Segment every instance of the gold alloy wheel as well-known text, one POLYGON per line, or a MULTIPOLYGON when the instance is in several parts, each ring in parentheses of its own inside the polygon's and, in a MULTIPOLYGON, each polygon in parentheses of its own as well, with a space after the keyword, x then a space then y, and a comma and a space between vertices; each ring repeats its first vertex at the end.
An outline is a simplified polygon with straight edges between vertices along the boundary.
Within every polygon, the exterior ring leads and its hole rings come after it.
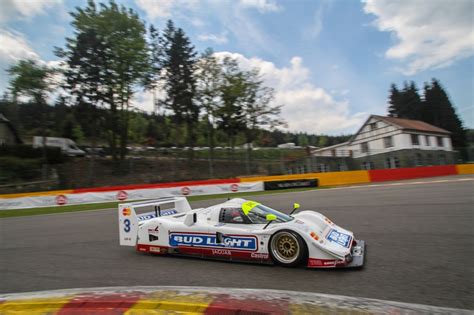
POLYGON ((300 247, 298 241, 294 235, 288 232, 283 231, 278 233, 273 236, 271 243, 271 248, 273 256, 280 262, 284 264, 289 264, 294 262, 299 257, 300 251, 300 247))

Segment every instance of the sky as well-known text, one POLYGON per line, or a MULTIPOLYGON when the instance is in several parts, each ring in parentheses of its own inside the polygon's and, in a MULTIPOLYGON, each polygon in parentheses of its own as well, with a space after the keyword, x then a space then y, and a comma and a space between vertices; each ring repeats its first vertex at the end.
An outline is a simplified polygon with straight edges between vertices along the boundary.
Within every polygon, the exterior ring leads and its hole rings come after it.
MULTIPOLYGON (((169 18, 179 27, 183 28, 199 53, 210 47, 220 56, 233 56, 244 69, 258 68, 266 85, 275 89, 274 105, 282 105, 282 116, 288 123, 287 131, 336 135, 354 133, 370 114, 386 115, 388 91, 392 82, 401 87, 404 81, 414 81, 422 92, 423 83, 437 77, 445 89, 465 126, 474 129, 474 1, 469 0, 271 0, 115 0, 120 4, 135 9, 148 27, 151 23, 161 30, 169 18)), ((54 47, 64 47, 66 38, 73 34, 69 12, 86 5, 86 0, 0 0, 0 94, 7 90, 9 78, 5 70, 20 59, 30 58, 49 65, 58 65, 59 59, 53 54, 54 47)), ((137 108, 148 111, 153 110, 152 95, 138 89, 134 102, 137 108)))

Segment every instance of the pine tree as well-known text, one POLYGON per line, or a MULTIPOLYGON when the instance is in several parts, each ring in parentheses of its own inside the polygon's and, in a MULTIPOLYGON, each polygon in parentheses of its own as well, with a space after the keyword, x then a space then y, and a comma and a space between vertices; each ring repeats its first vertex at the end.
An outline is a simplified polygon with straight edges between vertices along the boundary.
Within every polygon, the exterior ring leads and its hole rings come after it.
POLYGON ((389 100, 389 104, 390 104, 388 108, 389 116, 394 117, 410 119, 416 120, 421 118, 421 114, 422 102, 415 83, 412 81, 409 83, 405 82, 403 90, 398 90, 395 84, 392 84, 390 91, 389 100))
POLYGON ((388 116, 393 117, 398 117, 398 114, 400 110, 400 92, 395 84, 392 84, 389 92, 390 93, 389 98, 389 99, 388 116))
MULTIPOLYGON (((189 147, 193 147, 196 141, 196 134, 194 128, 198 120, 200 110, 194 100, 196 89, 196 82, 194 77, 196 52, 189 39, 185 34, 183 30, 179 28, 175 28, 172 21, 168 21, 167 25, 164 31, 162 48, 163 50, 162 69, 164 69, 165 88, 167 95, 164 105, 173 112, 173 116, 177 127, 184 124, 186 128, 186 142, 189 147)), ((178 138, 175 139, 176 147, 178 144, 178 138)), ((179 137, 180 133, 176 133, 176 137, 179 137)))
POLYGON ((432 78, 431 84, 425 84, 424 91, 424 103, 422 119, 423 121, 447 130, 451 132, 451 136, 454 148, 458 150, 464 154, 466 146, 466 139, 465 130, 462 123, 453 106, 447 94, 437 79, 432 78))

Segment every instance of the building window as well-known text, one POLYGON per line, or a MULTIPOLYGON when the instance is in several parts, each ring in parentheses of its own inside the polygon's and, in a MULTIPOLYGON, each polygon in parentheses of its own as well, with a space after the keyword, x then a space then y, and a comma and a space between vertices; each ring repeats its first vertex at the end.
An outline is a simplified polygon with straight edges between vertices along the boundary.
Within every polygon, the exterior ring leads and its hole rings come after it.
POLYGON ((425 138, 426 146, 430 146, 431 145, 430 142, 430 137, 426 135, 425 138))
POLYGON ((332 151, 331 149, 331 154, 334 158, 336 155, 336 150, 334 149, 332 151))
POLYGON ((324 164, 320 163, 322 164, 318 164, 317 168, 319 172, 329 172, 330 170, 329 165, 324 164))
POLYGON ((346 164, 338 164, 337 167, 338 171, 347 171, 347 167, 346 164))
POLYGON ((391 136, 387 137, 384 137, 383 139, 384 143, 384 147, 386 148, 393 147, 393 140, 391 136))
POLYGON ((433 161, 432 154, 427 154, 426 159, 426 165, 430 166, 433 165, 433 161))
POLYGON ((369 147, 368 142, 365 142, 361 143, 361 152, 364 153, 368 153, 369 151, 369 147))
POLYGON ((437 137, 437 143, 438 147, 443 147, 443 138, 441 137, 437 137))
POLYGON ((439 163, 439 165, 446 165, 446 158, 444 154, 440 154, 438 159, 439 163))
POLYGON ((369 124, 371 132, 372 131, 373 131, 377 129, 377 123, 375 122, 370 124, 369 124))
POLYGON ((400 167, 400 163, 398 157, 387 157, 385 163, 385 168, 395 169, 400 167))
POLYGON ((366 161, 362 162, 362 169, 365 170, 369 170, 374 169, 374 163, 370 161, 366 161))
POLYGON ((422 155, 419 153, 418 152, 415 156, 415 166, 422 166, 423 164, 422 155))
POLYGON ((419 136, 416 134, 411 134, 411 139, 412 145, 419 145, 419 136))

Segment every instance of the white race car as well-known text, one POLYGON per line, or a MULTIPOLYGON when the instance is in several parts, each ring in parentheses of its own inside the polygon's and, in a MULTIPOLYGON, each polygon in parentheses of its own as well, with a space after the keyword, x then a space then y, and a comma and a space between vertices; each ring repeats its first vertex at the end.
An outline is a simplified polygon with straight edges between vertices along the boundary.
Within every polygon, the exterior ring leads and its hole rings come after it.
POLYGON ((288 215, 273 209, 258 202, 237 198, 207 208, 191 209, 186 197, 169 197, 150 201, 119 204, 119 216, 120 246, 135 246, 137 251, 163 255, 164 254, 189 255, 204 258, 222 259, 236 261, 251 261, 261 263, 274 263, 289 267, 304 265, 311 268, 360 267, 364 264, 365 241, 356 240, 352 232, 340 227, 323 215, 314 211, 303 211, 293 214, 300 206, 296 203, 292 212, 288 215), (137 214, 137 210, 150 211, 145 213, 137 214))

